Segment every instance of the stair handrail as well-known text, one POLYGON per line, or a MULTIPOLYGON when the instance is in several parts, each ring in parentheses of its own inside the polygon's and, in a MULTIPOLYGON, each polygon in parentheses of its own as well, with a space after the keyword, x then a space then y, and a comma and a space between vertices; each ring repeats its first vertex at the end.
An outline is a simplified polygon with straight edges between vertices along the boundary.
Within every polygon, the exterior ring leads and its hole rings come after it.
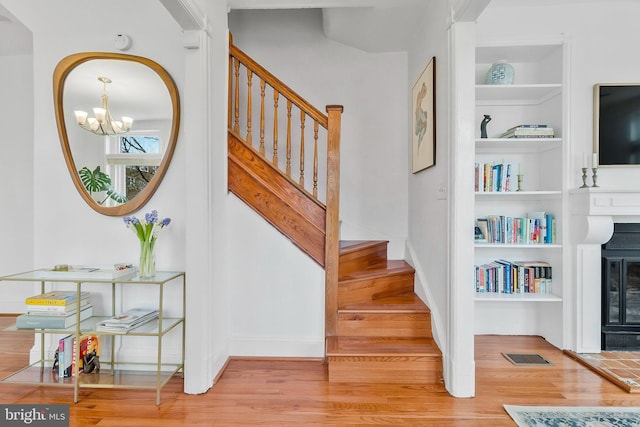
MULTIPOLYGON (((291 89, 283 82, 250 57, 236 46, 232 44, 230 46, 230 57, 235 58, 272 87, 277 89, 287 99, 291 101, 308 115, 319 122, 324 128, 328 128, 328 116, 323 113, 291 89)), ((238 113, 234 105, 234 117, 238 113)), ((228 119, 231 121, 231 114, 228 119)), ((230 123, 229 128, 233 128, 230 123)))

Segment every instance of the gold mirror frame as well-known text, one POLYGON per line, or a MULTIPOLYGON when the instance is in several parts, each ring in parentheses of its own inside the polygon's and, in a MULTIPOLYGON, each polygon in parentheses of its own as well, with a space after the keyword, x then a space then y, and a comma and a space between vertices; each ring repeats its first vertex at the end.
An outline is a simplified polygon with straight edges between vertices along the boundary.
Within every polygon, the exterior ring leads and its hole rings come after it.
POLYGON ((71 55, 62 59, 55 68, 53 76, 54 103, 57 127, 60 141, 65 161, 75 187, 81 196, 90 207, 99 213, 110 216, 123 216, 136 211, 146 204, 158 188, 167 170, 173 155, 177 141, 180 121, 180 105, 178 92, 176 84, 166 70, 157 63, 150 59, 133 55, 104 52, 86 52, 71 55), (142 191, 130 200, 118 206, 101 206, 88 193, 81 181, 70 147, 65 120, 63 100, 65 82, 68 76, 76 67, 85 62, 98 59, 130 61, 147 66, 157 74, 166 86, 172 103, 172 118, 171 129, 166 149, 159 166, 153 177, 142 191))

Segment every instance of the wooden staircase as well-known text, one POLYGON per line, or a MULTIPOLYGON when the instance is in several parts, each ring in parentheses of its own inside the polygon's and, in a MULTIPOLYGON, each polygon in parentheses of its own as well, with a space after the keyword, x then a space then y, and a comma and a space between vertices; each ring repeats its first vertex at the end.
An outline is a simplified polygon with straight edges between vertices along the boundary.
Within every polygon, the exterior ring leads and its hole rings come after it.
POLYGON ((440 351, 432 338, 430 311, 414 292, 414 269, 404 261, 387 260, 387 241, 341 241, 340 245, 337 326, 337 335, 327 338, 327 354, 329 382, 366 382, 405 383, 442 386, 442 359, 440 351))
POLYGON ((342 106, 328 104, 325 115, 230 42, 229 51, 228 189, 263 217, 325 270, 325 320, 326 354, 330 381, 361 382, 410 383, 443 388, 441 353, 432 339, 430 311, 414 292, 414 269, 403 261, 387 261, 387 241, 339 242, 340 158, 340 135, 342 106), (272 138, 265 137, 268 130, 272 130, 272 138), (284 131, 284 139, 279 141, 280 131, 284 131))

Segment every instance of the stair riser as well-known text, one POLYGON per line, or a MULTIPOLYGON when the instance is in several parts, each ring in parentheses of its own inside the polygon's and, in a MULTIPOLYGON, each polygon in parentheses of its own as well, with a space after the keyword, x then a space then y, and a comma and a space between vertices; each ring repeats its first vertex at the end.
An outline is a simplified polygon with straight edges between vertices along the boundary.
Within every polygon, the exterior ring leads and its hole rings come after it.
POLYGON ((385 262, 387 258, 387 242, 380 242, 378 243, 367 247, 354 252, 341 254, 339 260, 339 276, 347 275, 358 271, 363 270, 375 265, 385 262))
POLYGON ((340 313, 338 316, 338 323, 337 330, 339 336, 357 336, 378 337, 382 336, 395 337, 425 337, 432 338, 430 315, 429 313, 385 313, 381 314, 371 313, 340 313))
POLYGON ((442 362, 440 357, 418 357, 414 356, 380 357, 352 356, 348 357, 329 357, 329 382, 353 382, 418 384, 427 385, 440 384, 442 380, 442 362))
POLYGON ((339 285, 338 306, 343 307, 351 304, 363 302, 413 292, 414 286, 414 273, 405 273, 396 275, 376 278, 350 281, 346 283, 342 282, 339 285))

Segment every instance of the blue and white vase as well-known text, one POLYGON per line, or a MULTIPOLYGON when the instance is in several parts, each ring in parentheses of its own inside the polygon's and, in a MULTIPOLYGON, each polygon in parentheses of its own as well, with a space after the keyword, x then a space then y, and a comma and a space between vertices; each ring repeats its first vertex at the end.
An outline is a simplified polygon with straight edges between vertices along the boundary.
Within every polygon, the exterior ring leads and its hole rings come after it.
POLYGON ((489 70, 486 77, 486 84, 495 85, 508 85, 513 84, 515 73, 513 67, 507 61, 501 60, 493 64, 489 70))

